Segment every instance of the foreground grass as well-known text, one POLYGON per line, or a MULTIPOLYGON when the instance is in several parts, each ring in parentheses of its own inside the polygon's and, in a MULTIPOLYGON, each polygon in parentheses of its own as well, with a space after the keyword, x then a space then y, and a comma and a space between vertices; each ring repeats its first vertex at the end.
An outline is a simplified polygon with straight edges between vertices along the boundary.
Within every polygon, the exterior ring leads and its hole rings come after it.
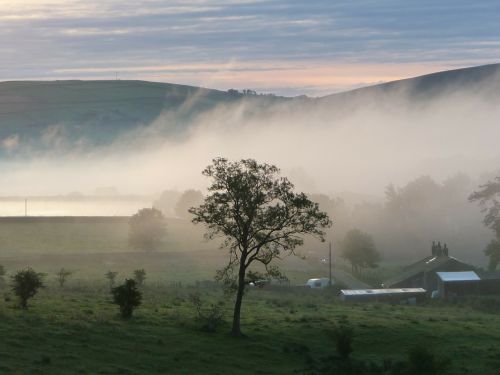
POLYGON ((410 348, 418 344, 428 347, 441 356, 449 358, 453 363, 453 374, 495 374, 500 362, 500 319, 498 315, 479 312, 465 306, 436 305, 432 306, 394 306, 382 304, 345 305, 326 292, 306 291, 285 288, 277 290, 251 290, 244 301, 243 326, 247 338, 235 339, 228 335, 231 306, 227 304, 226 313, 228 322, 213 334, 200 331, 189 297, 192 293, 200 293, 206 301, 216 301, 222 294, 212 288, 145 286, 143 303, 132 320, 124 321, 117 316, 117 307, 110 303, 106 287, 69 286, 64 289, 49 288, 43 291, 33 300, 29 311, 23 311, 13 307, 14 301, 0 302, 0 373, 29 374, 278 374, 302 373, 310 358, 317 360, 332 353, 334 345, 329 333, 336 321, 346 317, 355 329, 354 358, 379 362, 385 359, 402 359, 410 348))

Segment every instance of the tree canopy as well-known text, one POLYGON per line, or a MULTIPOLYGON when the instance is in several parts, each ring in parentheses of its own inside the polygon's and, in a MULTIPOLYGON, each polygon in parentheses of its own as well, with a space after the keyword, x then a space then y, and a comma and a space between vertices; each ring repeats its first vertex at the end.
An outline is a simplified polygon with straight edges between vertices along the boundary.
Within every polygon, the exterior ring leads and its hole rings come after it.
POLYGON ((496 239, 492 240, 487 246, 484 251, 485 255, 489 257, 489 270, 495 270, 500 261, 500 175, 492 181, 489 181, 485 184, 480 186, 480 190, 473 192, 469 197, 469 201, 478 201, 481 207, 483 212, 486 212, 483 222, 485 226, 493 230, 496 236, 496 239))
POLYGON ((166 234, 166 220, 161 211, 154 208, 145 208, 140 210, 131 217, 129 231, 129 242, 134 248, 147 251, 157 250, 166 234))
POLYGON ((197 190, 191 189, 184 191, 178 199, 176 203, 174 208, 176 216, 185 219, 189 219, 193 217, 189 214, 189 210, 191 207, 200 205, 203 201, 203 196, 201 192, 197 190))
POLYGON ((229 161, 223 158, 218 158, 201 173, 212 179, 212 184, 208 189, 209 193, 202 205, 189 209, 194 216, 193 223, 205 223, 208 230, 206 234, 207 238, 223 237, 223 246, 230 250, 228 266, 218 274, 233 281, 237 291, 233 317, 232 335, 241 335, 240 322, 241 306, 245 284, 245 276, 250 265, 255 262, 263 265, 267 268, 274 259, 279 259, 284 255, 293 254, 296 247, 303 244, 303 235, 311 235, 323 240, 323 229, 330 226, 331 222, 327 214, 319 210, 318 204, 313 202, 303 193, 295 193, 293 184, 286 178, 280 176, 280 171, 276 166, 258 163, 251 158, 238 161, 229 161))
POLYGON ((341 241, 342 256, 350 262, 354 271, 359 273, 364 268, 375 268, 380 259, 380 255, 376 248, 373 238, 369 234, 365 233, 358 229, 353 229, 348 232, 342 242, 341 241))
POLYGON ((486 226, 495 231, 497 238, 500 239, 500 176, 497 176, 494 180, 480 186, 480 190, 473 192, 468 199, 471 201, 478 201, 484 212, 486 212, 483 222, 486 226))
POLYGON ((489 265, 488 267, 490 271, 495 271, 497 267, 500 262, 500 241, 493 239, 487 246, 484 251, 485 255, 489 257, 489 265))

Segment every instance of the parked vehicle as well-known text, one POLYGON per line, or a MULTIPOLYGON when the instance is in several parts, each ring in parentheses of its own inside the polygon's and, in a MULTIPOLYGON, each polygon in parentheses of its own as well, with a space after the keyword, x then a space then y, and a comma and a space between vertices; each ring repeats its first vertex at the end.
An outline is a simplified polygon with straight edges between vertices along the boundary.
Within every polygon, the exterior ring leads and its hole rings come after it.
MULTIPOLYGON (((316 278, 312 279, 309 279, 306 284, 307 287, 312 288, 323 288, 329 286, 329 282, 330 282, 329 278, 316 278)), ((334 282, 332 279, 332 284, 333 286, 334 282)))

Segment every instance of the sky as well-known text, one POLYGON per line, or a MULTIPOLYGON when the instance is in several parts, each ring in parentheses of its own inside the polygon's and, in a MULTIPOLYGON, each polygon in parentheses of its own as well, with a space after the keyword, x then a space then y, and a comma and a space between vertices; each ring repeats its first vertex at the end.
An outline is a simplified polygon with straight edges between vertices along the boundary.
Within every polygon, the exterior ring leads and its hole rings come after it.
POLYGON ((476 1, 464 0, 440 1, 420 0, 416 1, 366 0, 356 1, 304 0, 171 0, 0 0, 0 80, 103 79, 139 79, 186 84, 221 89, 249 89, 291 96, 304 94, 318 96, 362 86, 449 69, 497 62, 500 55, 500 3, 496 1, 476 1))

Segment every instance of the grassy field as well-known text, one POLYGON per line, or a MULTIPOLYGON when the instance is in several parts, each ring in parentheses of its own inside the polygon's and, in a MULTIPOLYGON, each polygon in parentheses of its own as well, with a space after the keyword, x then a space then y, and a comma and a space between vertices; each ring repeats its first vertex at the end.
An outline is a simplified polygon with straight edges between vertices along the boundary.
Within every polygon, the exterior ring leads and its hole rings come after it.
MULTIPOLYGON (((154 282, 168 283, 179 282, 192 284, 201 280, 213 280, 215 271, 227 263, 227 252, 219 248, 217 241, 207 241, 203 238, 204 228, 200 226, 195 226, 186 220, 176 219, 167 219, 167 234, 163 246, 157 251, 149 253, 131 248, 128 243, 129 217, 5 217, 0 219, 0 263, 10 272, 27 267, 31 267, 48 274, 48 278, 55 278, 54 274, 62 268, 75 271, 74 279, 78 282, 103 279, 103 274, 110 270, 119 272, 121 278, 132 274, 133 270, 140 268, 146 269, 149 279, 154 282)), ((327 266, 318 260, 324 255, 313 253, 304 260, 298 257, 286 258, 281 264, 294 284, 304 284, 308 278, 328 276, 327 266)))
POLYGON ((225 309, 227 321, 216 333, 202 332, 189 297, 193 293, 200 293, 203 299, 213 301, 223 295, 213 288, 145 285, 143 304, 130 321, 123 321, 118 316, 116 307, 110 303, 106 285, 102 283, 78 285, 70 281, 64 289, 50 285, 33 300, 28 311, 17 309, 13 300, 0 303, 0 373, 27 374, 280 374, 303 373, 311 359, 317 361, 334 352, 334 343, 329 333, 337 320, 347 318, 354 329, 354 358, 380 363, 385 359, 402 360, 409 349, 417 344, 425 345, 439 355, 452 361, 452 374, 498 374, 497 370, 500 365, 500 315, 476 311, 467 306, 443 305, 411 306, 380 304, 345 304, 337 300, 331 293, 284 288, 279 290, 251 290, 244 301, 242 325, 247 337, 238 340, 228 335, 231 307, 229 302, 225 309))
MULTIPOLYGON (((129 217, 0 217, 0 256, 27 254, 50 254, 126 252, 134 250, 128 245, 129 217)), ((160 251, 187 251, 214 248, 214 244, 204 240, 203 235, 204 231, 201 226, 195 226, 187 220, 167 218, 167 235, 160 251)))
MULTIPOLYGON (((354 329, 354 359, 381 363, 386 360, 403 360, 414 345, 422 345, 452 362, 452 375, 498 374, 500 364, 500 327, 499 302, 484 301, 471 303, 410 306, 382 304, 343 304, 332 291, 319 291, 288 287, 250 290, 244 300, 242 321, 245 338, 235 339, 229 336, 232 301, 226 301, 224 312, 226 322, 214 333, 202 332, 189 296, 196 292, 207 304, 222 299, 223 294, 212 282, 215 270, 226 264, 226 252, 202 239, 203 228, 195 229, 186 221, 169 221, 169 239, 161 251, 150 253, 130 250, 127 243, 128 223, 127 218, 80 218, 70 220, 66 218, 0 220, 0 263, 8 270, 7 278, 17 270, 30 266, 45 274, 46 287, 32 300, 29 311, 18 310, 14 297, 6 284, 0 290, 0 374, 303 374, 311 364, 335 352, 335 345, 330 333, 337 321, 347 319, 354 329), (133 270, 143 268, 148 272, 143 303, 131 321, 120 320, 117 307, 110 302, 109 286, 103 274, 109 270, 119 271, 117 282, 132 276, 133 270), (62 267, 74 271, 64 288, 57 286, 55 273, 62 267)), ((293 285, 304 284, 309 277, 328 276, 328 266, 318 260, 323 257, 321 250, 302 259, 295 257, 287 258, 279 264, 293 285)), ((368 277, 381 277, 376 273, 368 277)))

